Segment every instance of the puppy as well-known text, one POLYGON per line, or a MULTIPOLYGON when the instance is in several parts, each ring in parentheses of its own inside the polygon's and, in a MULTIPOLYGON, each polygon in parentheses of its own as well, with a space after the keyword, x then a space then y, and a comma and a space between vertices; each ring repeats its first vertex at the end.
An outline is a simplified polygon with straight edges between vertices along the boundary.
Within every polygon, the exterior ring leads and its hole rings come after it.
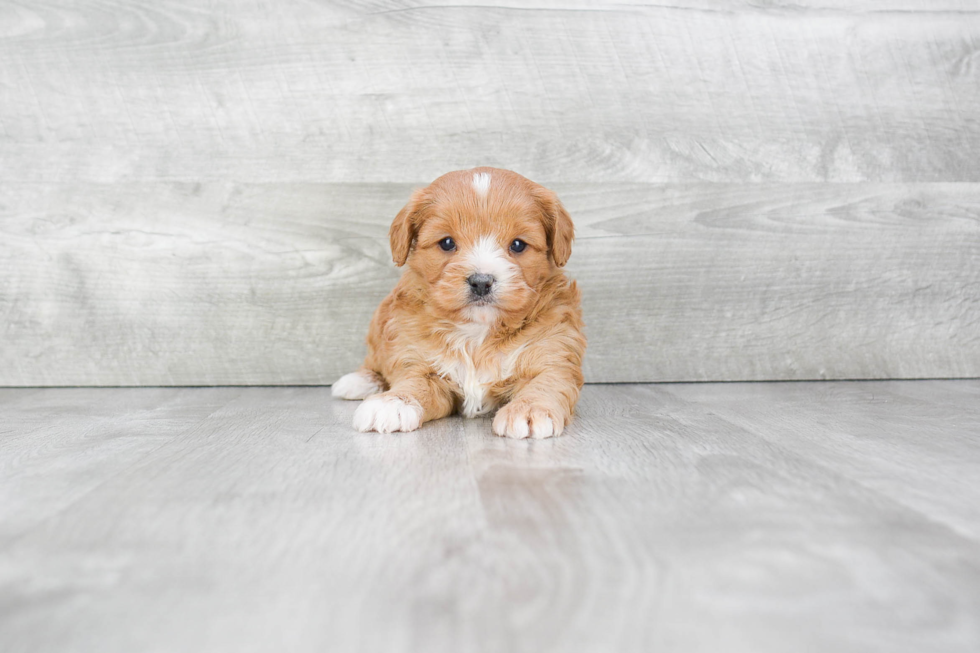
POLYGON ((352 425, 359 431, 413 431, 425 422, 458 412, 472 418, 498 409, 491 425, 494 434, 514 438, 545 438, 559 435, 570 421, 584 380, 581 368, 585 345, 578 287, 561 272, 571 253, 574 225, 555 193, 511 171, 483 167, 448 173, 414 194, 392 222, 389 235, 395 265, 407 265, 397 285, 375 311, 367 338, 368 352, 362 368, 339 379, 332 387, 333 397, 366 400, 357 408, 352 425))

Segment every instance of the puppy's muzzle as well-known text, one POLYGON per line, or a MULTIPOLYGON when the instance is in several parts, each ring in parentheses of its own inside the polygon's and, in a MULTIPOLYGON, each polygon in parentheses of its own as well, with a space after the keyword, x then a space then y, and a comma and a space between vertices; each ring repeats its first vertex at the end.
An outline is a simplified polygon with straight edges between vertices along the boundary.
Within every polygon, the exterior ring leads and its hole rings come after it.
POLYGON ((468 277, 467 281, 470 287, 471 295, 476 298, 485 298, 492 290, 495 279, 492 275, 486 274, 473 274, 468 277))

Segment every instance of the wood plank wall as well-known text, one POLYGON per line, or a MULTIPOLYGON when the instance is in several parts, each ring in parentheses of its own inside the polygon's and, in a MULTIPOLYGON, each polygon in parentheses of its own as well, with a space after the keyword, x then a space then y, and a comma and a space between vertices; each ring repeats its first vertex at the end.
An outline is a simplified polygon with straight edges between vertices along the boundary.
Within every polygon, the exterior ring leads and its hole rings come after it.
POLYGON ((691 1, 664 5, 557 0, 532 4, 498 2, 146 0, 0 2, 0 385, 163 385, 328 383, 359 363, 369 314, 398 277, 388 252, 385 230, 411 190, 448 170, 484 165, 512 168, 557 190, 576 219, 578 238, 569 269, 583 286, 590 339, 586 375, 593 382, 980 376, 980 5, 974 0, 691 1))

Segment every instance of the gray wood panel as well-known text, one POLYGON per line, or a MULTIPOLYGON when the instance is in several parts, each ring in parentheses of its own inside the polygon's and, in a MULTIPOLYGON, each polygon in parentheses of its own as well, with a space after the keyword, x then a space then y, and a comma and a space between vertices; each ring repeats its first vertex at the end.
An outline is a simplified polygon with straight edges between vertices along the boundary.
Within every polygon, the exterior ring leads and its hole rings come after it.
POLYGON ((95 181, 420 182, 450 170, 482 164, 510 168, 543 182, 832 181, 980 181, 980 125, 974 108, 980 104, 980 13, 974 1, 753 2, 660 4, 560 1, 529 7, 484 1, 440 4, 381 0, 369 2, 132 0, 83 3, 2 1, 0 36, 0 166, 6 181, 95 181))
MULTIPOLYGON (((589 381, 734 380, 980 376, 980 186, 972 184, 699 184, 681 185, 597 184, 556 186, 576 220, 579 235, 568 270, 582 284, 589 338, 586 370, 589 381)), ((49 185, 21 183, 0 186, 0 307, 4 344, 0 351, 0 383, 7 385, 87 385, 328 384, 360 363, 369 315, 398 278, 385 240, 388 223, 409 193, 411 185, 173 183, 49 185)))
POLYGON ((452 651, 654 651, 972 653, 980 647, 980 446, 980 381, 585 387, 577 421, 556 441, 512 441, 491 437, 489 419, 448 418, 403 435, 356 434, 349 425, 356 403, 331 400, 324 388, 0 390, 0 606, 0 648, 6 653, 172 651, 452 651))
POLYGON ((630 4, 559 0, 529 7, 487 2, 426 3, 386 0, 368 2, 135 0, 86 3, 0 2, 0 385, 281 384, 328 383, 357 363, 369 314, 395 278, 383 239, 384 227, 411 189, 451 169, 486 163, 511 168, 560 190, 579 224, 580 239, 570 269, 583 282, 591 342, 586 369, 590 381, 627 381, 980 376, 977 237, 980 134, 980 8, 971 0, 811 0, 806 2, 630 4))

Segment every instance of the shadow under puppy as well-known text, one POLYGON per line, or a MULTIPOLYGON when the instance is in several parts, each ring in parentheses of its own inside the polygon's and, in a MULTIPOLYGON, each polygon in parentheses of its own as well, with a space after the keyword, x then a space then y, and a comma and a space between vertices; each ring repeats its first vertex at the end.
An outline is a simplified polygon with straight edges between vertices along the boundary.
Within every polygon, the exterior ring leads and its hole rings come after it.
POLYGON ((560 269, 570 257, 574 230, 570 217, 553 192, 511 171, 483 167, 448 173, 413 194, 390 227, 390 242, 394 263, 407 266, 399 282, 374 313, 367 340, 368 352, 362 368, 339 379, 332 387, 333 397, 365 400, 355 413, 353 426, 360 431, 413 431, 426 421, 437 419, 457 411, 471 418, 499 408, 491 426, 495 434, 515 438, 558 436, 570 420, 583 383, 581 367, 585 347, 579 289, 560 269))

